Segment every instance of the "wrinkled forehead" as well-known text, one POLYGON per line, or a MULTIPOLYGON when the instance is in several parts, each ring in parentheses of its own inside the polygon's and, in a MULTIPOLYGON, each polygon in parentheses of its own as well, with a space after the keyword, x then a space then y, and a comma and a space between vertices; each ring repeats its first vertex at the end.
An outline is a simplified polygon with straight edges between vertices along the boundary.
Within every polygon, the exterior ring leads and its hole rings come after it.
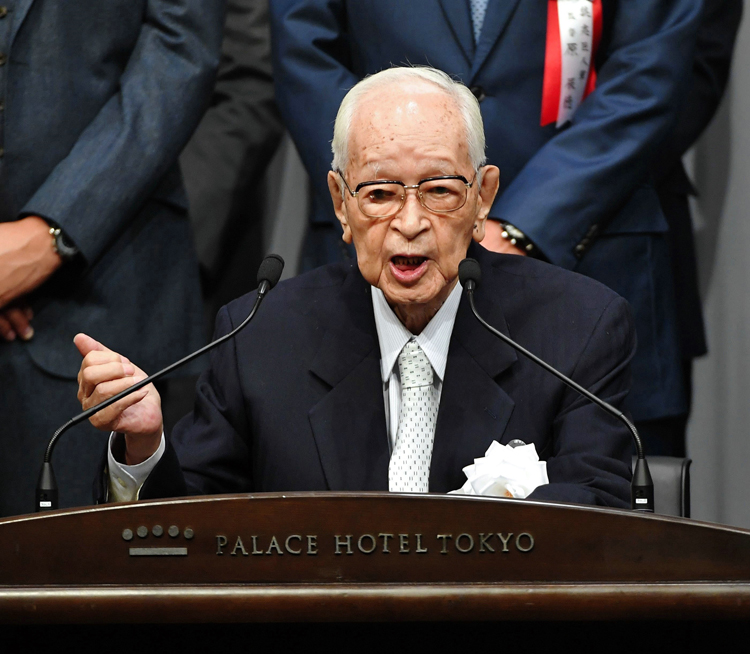
POLYGON ((458 161, 468 160, 468 146, 466 129, 461 112, 454 98, 440 88, 428 83, 400 83, 373 88, 359 101, 353 115, 349 135, 350 160, 361 165, 381 157, 405 156, 409 153, 451 159, 458 161))

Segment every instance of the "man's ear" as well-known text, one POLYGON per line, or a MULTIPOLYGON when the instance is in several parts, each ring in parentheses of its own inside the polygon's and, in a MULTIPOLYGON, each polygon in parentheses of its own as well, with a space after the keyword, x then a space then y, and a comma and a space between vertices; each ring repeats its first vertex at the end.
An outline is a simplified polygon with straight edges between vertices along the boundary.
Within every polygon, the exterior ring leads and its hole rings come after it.
POLYGON ((485 235, 485 226, 487 218, 499 188, 500 171, 495 165, 486 165, 481 170, 481 182, 477 202, 477 213, 472 234, 472 238, 477 242, 481 242, 485 235))
POLYGON ((352 237, 351 230, 348 224, 346 213, 344 193, 341 187, 341 181, 339 175, 333 171, 329 171, 327 178, 328 185, 333 204, 334 212, 342 227, 343 231, 342 239, 348 244, 352 244, 352 237))

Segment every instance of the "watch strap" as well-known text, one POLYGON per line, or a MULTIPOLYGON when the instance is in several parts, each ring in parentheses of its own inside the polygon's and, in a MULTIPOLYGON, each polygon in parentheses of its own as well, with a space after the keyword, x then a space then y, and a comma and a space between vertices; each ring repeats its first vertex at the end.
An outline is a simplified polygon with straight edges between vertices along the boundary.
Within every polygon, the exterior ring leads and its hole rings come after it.
POLYGON ((502 238, 506 240, 532 258, 545 259, 544 256, 536 245, 519 229, 507 221, 500 220, 503 230, 501 233, 502 238))
POLYGON ((53 246, 56 253, 60 256, 63 261, 70 261, 74 259, 78 256, 79 252, 78 248, 68 239, 66 237, 63 231, 57 226, 53 224, 50 224, 49 232, 52 238, 53 246))

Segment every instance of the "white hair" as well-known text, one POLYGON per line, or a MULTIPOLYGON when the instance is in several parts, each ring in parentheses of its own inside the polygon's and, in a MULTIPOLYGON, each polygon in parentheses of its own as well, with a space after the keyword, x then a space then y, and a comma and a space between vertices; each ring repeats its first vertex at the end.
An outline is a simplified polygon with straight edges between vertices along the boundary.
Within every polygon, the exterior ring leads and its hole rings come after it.
POLYGON ((426 82, 437 87, 454 100, 462 116, 466 131, 469 158, 474 169, 478 171, 486 162, 484 128, 478 101, 468 88, 461 82, 455 80, 442 71, 431 67, 422 66, 418 67, 394 67, 366 77, 351 88, 342 101, 335 120, 332 144, 333 159, 331 168, 345 172, 349 159, 348 144, 350 128, 355 111, 360 100, 373 89, 380 86, 409 82, 426 82))

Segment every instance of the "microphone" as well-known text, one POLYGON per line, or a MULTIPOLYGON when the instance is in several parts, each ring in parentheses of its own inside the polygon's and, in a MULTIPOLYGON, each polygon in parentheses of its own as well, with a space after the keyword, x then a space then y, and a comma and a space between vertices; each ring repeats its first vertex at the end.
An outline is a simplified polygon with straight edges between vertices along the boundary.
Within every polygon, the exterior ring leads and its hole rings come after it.
POLYGON ((74 426, 88 419, 93 415, 152 382, 157 380, 221 344, 233 337, 249 323, 256 313, 260 304, 268 292, 279 282, 284 266, 284 260, 279 254, 269 254, 264 258, 259 267, 257 278, 258 287, 256 300, 250 313, 240 325, 230 332, 154 374, 147 377, 121 392, 95 406, 90 408, 74 417, 57 430, 48 443, 37 483, 35 503, 37 512, 58 509, 58 489, 51 461, 53 450, 61 435, 74 426))
POLYGON ((262 261, 259 267, 256 279, 258 286, 258 293, 264 295, 276 285, 280 279, 285 263, 282 257, 277 254, 268 254, 262 261))
POLYGON ((466 258, 459 265, 459 280, 467 293, 471 309, 474 315, 483 326, 493 334, 559 379, 568 386, 595 404, 614 417, 622 421, 628 428, 634 439, 637 455, 636 463, 631 484, 631 508, 636 511, 654 513, 654 491, 653 482, 643 450, 641 439, 633 423, 620 411, 608 403, 602 400, 508 337, 488 324, 477 312, 474 301, 474 293, 481 280, 481 266, 475 259, 466 258))

